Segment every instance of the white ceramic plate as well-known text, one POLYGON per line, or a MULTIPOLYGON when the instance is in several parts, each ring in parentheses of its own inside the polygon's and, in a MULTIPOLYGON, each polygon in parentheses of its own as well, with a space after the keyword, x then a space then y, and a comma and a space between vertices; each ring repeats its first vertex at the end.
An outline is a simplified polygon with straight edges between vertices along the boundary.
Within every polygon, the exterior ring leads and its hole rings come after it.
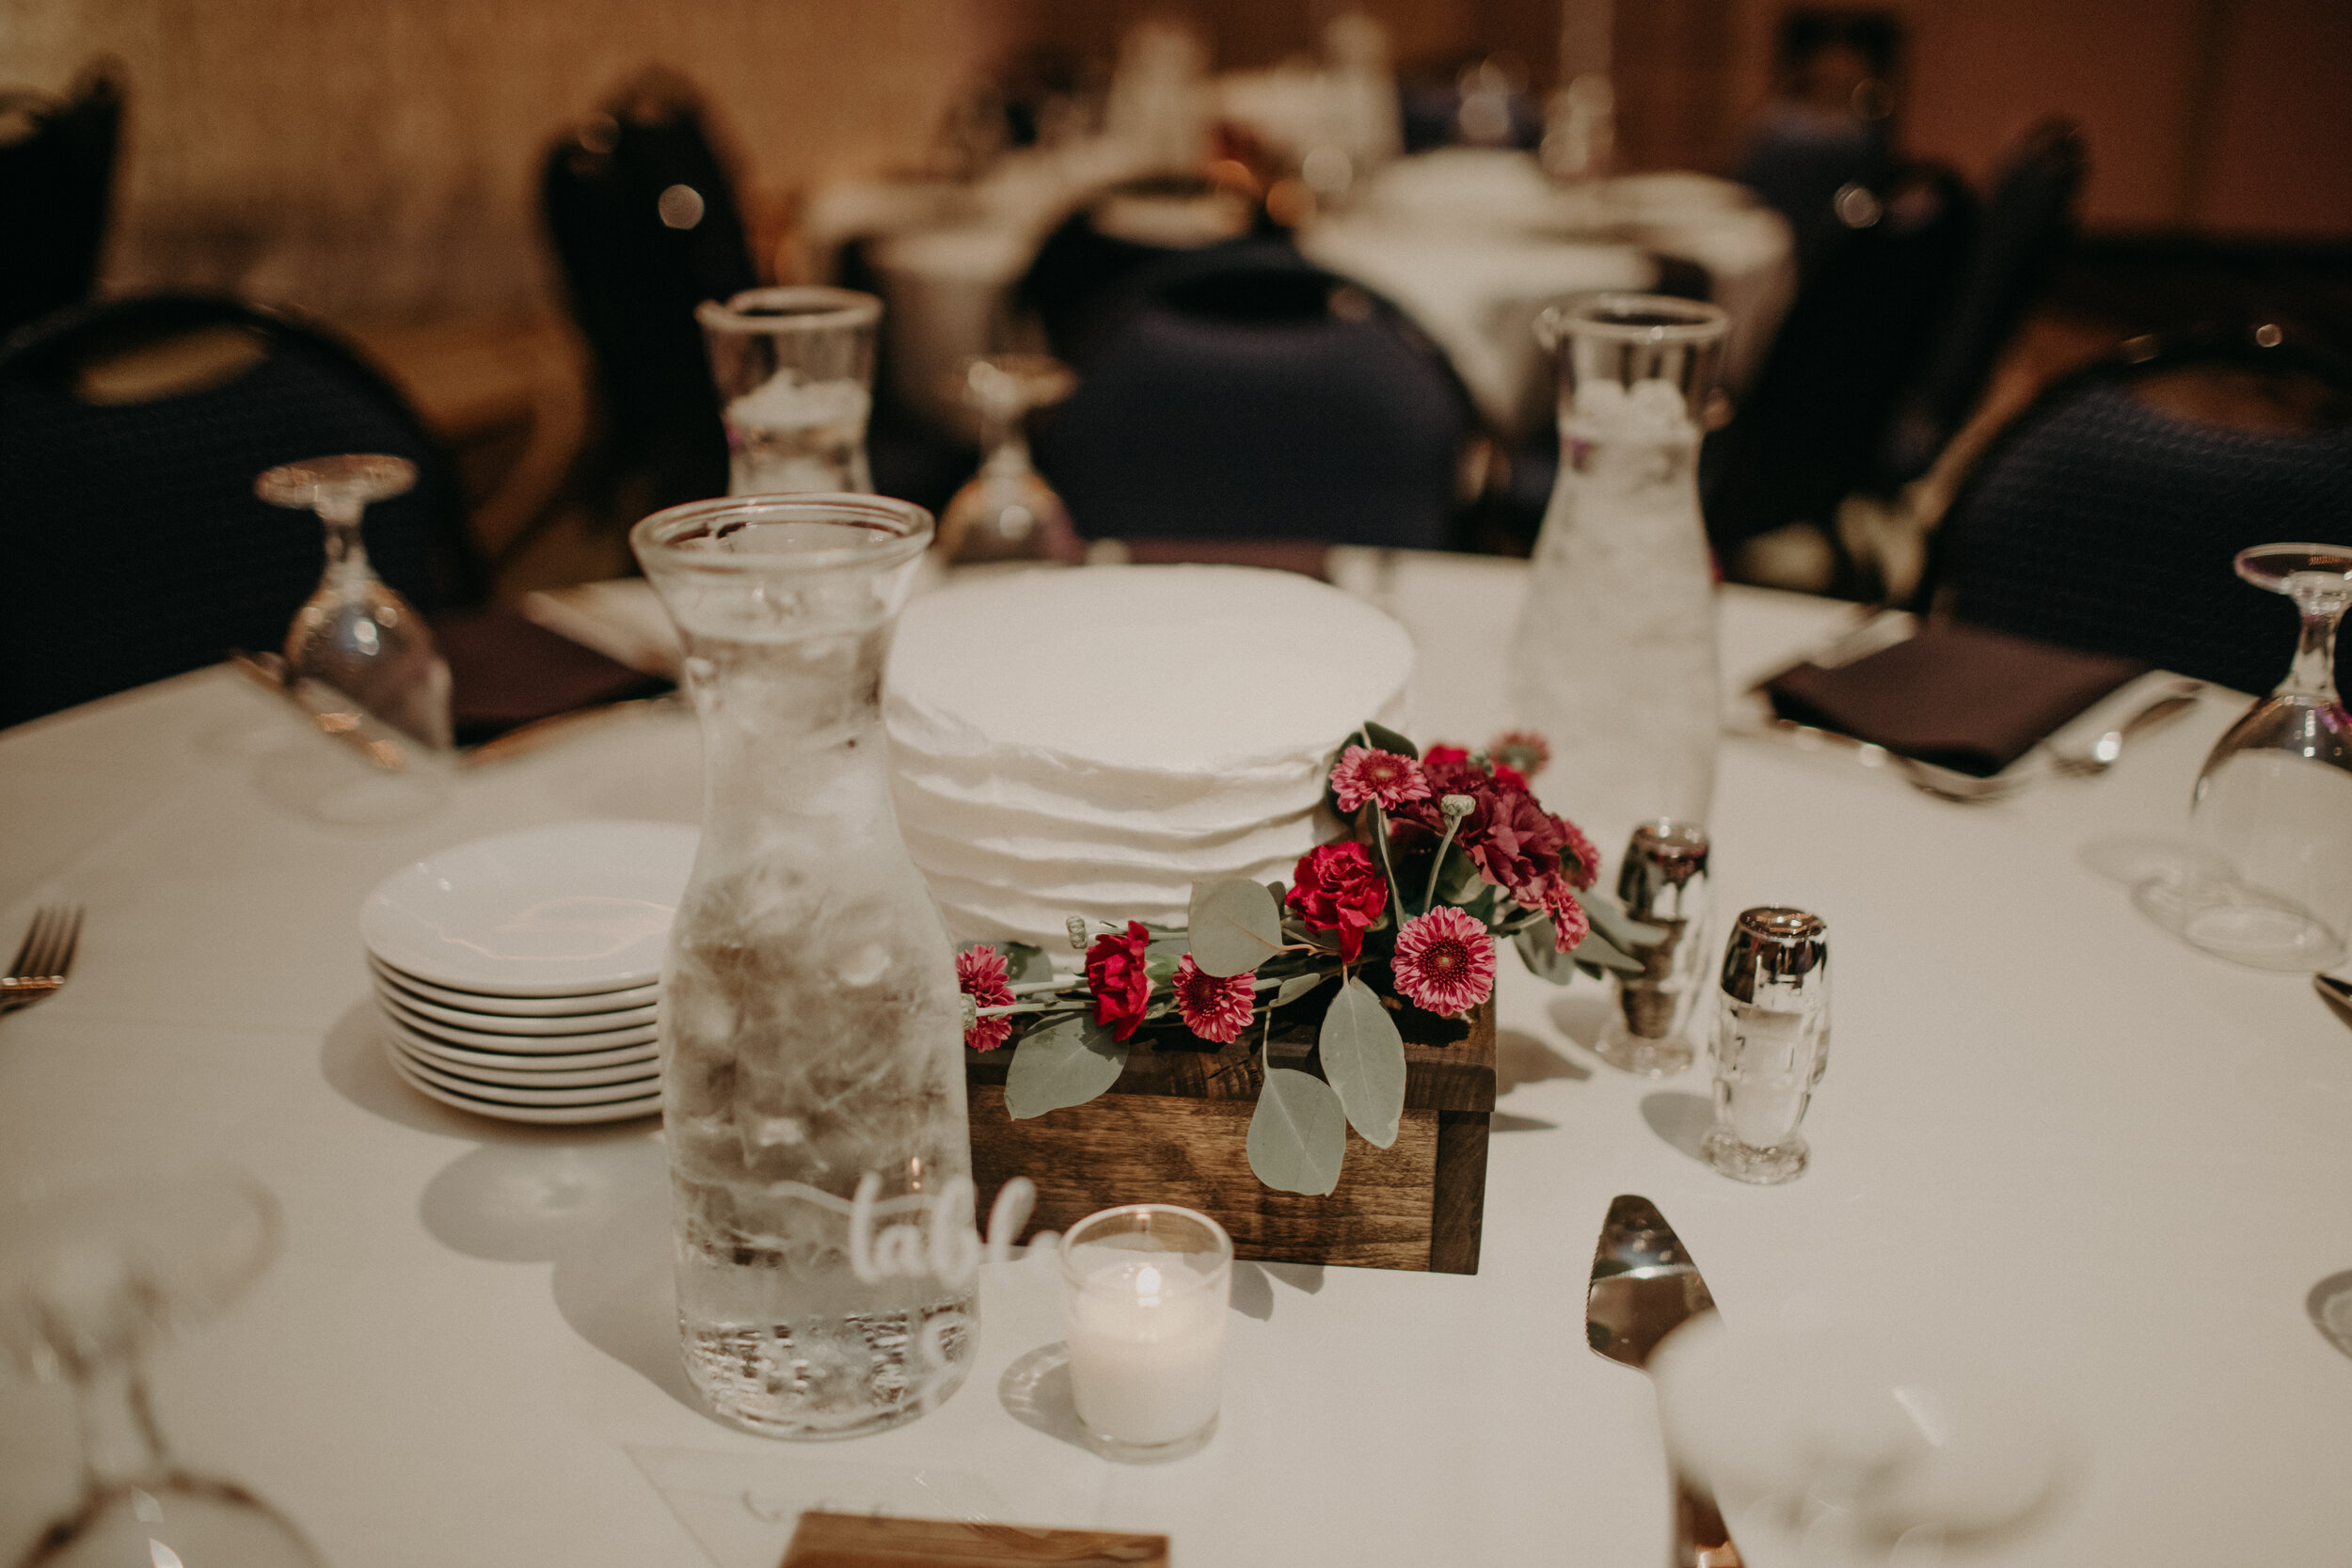
POLYGON ((394 1069, 407 1085, 433 1100, 474 1114, 510 1121, 548 1125, 579 1125, 625 1120, 659 1114, 662 1105, 658 1093, 644 1098, 596 1104, 558 1106, 522 1106, 499 1103, 440 1087, 411 1068, 396 1052, 387 1052, 394 1069))
POLYGON ((453 1008, 420 998, 387 981, 377 987, 384 999, 405 1014, 432 1023, 498 1035, 542 1037, 578 1036, 653 1027, 658 1010, 651 1005, 608 1012, 574 1014, 549 1018, 516 1018, 453 1008))
POLYGON ((448 1007, 501 1017, 551 1018, 620 1009, 649 1005, 657 1000, 660 990, 657 982, 618 990, 548 997, 511 997, 456 990, 436 985, 394 968, 370 955, 370 966, 380 982, 391 984, 403 991, 448 1007))
POLYGON ((649 820, 555 824, 482 839, 434 854, 389 877, 362 902, 360 931, 367 949, 393 969, 451 990, 519 997, 570 997, 657 982, 671 924, 694 858, 699 833, 691 827, 649 820))
POLYGON ((581 1069, 551 1070, 532 1067, 519 1069, 455 1062, 427 1054, 396 1035, 388 1035, 388 1040, 418 1069, 467 1083, 532 1090, 582 1088, 599 1085, 640 1084, 651 1074, 658 1081, 658 1064, 641 1060, 581 1069))
POLYGON ((388 1019, 405 1031, 440 1043, 474 1046, 488 1050, 530 1054, 548 1053, 577 1053, 595 1050, 651 1044, 657 1037, 656 1026, 650 1023, 624 1030, 598 1031, 577 1035, 515 1035, 449 1026, 410 1012, 379 992, 379 1005, 388 1019))
POLYGON ((409 1053, 460 1076, 474 1075, 488 1069, 536 1074, 627 1068, 642 1074, 659 1061, 658 1046, 649 1045, 578 1053, 531 1055, 509 1053, 447 1044, 388 1025, 388 1030, 409 1053))
POLYGON ((659 1078, 652 1077, 598 1085, 542 1089, 521 1088, 485 1083, 438 1070, 416 1057, 404 1054, 396 1041, 387 1037, 385 1052, 408 1072, 441 1088, 494 1103, 530 1107, 564 1107, 660 1097, 659 1078))

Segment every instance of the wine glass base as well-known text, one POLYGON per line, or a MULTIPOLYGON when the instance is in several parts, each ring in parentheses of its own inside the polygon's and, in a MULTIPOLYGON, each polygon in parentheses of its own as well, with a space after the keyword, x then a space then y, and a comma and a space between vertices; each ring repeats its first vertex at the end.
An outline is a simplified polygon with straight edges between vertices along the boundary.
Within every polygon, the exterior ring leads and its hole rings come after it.
POLYGON ((2333 967, 2346 956, 2344 938, 2290 902, 2230 879, 2159 877, 2141 883, 2134 892, 2134 904, 2154 923, 2198 949, 2246 967, 2275 973, 2314 974, 2333 967))
POLYGON ((1788 1143, 1771 1148, 1749 1147, 1720 1128, 1709 1132, 1702 1141, 1701 1151, 1710 1167, 1732 1179, 1752 1184, 1778 1184, 1797 1179, 1809 1165, 1809 1147, 1802 1137, 1793 1138, 1788 1143))
POLYGON ((1213 1416, 1210 1420, 1195 1432, 1167 1442, 1136 1444, 1086 1428, 1087 1446, 1097 1454, 1117 1463, 1145 1465, 1162 1463, 1188 1456, 1206 1447, 1217 1430, 1217 1418, 1213 1416))

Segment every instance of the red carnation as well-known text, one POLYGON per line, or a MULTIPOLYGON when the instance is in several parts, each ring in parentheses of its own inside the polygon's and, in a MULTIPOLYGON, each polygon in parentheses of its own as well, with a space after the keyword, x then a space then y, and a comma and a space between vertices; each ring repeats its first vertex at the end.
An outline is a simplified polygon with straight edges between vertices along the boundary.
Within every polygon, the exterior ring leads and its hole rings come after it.
POLYGON ((1422 759, 1424 768, 1439 765, 1454 765, 1467 764, 1470 753, 1465 747, 1439 744, 1426 749, 1422 759))
POLYGON ((1106 934, 1097 938, 1087 951, 1084 969, 1093 997, 1095 1023, 1112 1027, 1116 1037, 1123 1041, 1132 1036, 1149 1006, 1152 985, 1145 964, 1151 936, 1143 923, 1130 920, 1124 934, 1106 934))
POLYGON ((1586 835, 1572 822, 1555 816, 1554 820, 1564 832, 1565 839, 1562 868, 1572 885, 1579 892, 1589 890, 1598 879, 1601 860, 1597 849, 1586 835))
POLYGON ((1248 1026, 1254 1014, 1255 976, 1249 973, 1229 977, 1214 976, 1200 969, 1189 953, 1180 958, 1171 986, 1179 1013, 1186 1026, 1200 1038, 1221 1044, 1236 1039, 1248 1026))
POLYGON ((1402 926, 1397 940, 1391 972, 1398 990, 1417 1006, 1439 1015, 1459 1014, 1483 1003, 1491 993, 1497 970, 1492 938, 1484 925, 1457 908, 1441 905, 1402 926))
POLYGON ((1364 846, 1352 840, 1315 847, 1298 860, 1286 903, 1310 928, 1338 931, 1343 960, 1352 963, 1360 957, 1362 933, 1377 922, 1387 908, 1390 888, 1364 846))
POLYGON ((1498 783, 1518 790, 1528 791, 1531 787, 1527 777, 1517 768, 1502 761, 1497 760, 1492 763, 1492 775, 1498 783))
POLYGON ((1354 813, 1370 800, 1390 810, 1406 801, 1426 799, 1430 790, 1415 759, 1398 753, 1361 747, 1348 747, 1331 772, 1331 783, 1340 809, 1354 813))
MULTIPOLYGON (((981 1007, 1007 1006, 1016 1001, 1009 988, 1007 961, 993 946, 983 943, 957 955, 956 969, 961 990, 981 1007)), ((990 1051, 1002 1047, 1012 1030, 1012 1020, 1009 1015, 977 1019, 964 1032, 965 1045, 976 1051, 990 1051)))

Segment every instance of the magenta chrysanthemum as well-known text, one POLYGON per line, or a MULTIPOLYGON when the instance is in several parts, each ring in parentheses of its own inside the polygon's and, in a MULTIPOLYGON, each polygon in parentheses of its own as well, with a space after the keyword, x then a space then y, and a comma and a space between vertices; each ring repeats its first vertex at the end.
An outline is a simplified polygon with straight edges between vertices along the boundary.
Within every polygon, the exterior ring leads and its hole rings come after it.
POLYGON ((1406 801, 1427 799, 1431 791, 1415 759, 1394 752, 1358 746, 1346 748, 1331 773, 1331 784, 1341 810, 1354 812, 1369 800, 1390 810, 1406 801))
POLYGON ((1254 976, 1250 973, 1228 977, 1214 976, 1200 969, 1189 953, 1180 958, 1170 986, 1184 1023, 1201 1039, 1222 1044, 1237 1038, 1250 1024, 1254 1012, 1254 976))
MULTIPOLYGON (((981 1007, 1010 1005, 1016 1000, 1009 987, 1007 961, 993 946, 983 943, 957 955, 956 968, 961 990, 981 1007)), ((1012 1030, 1012 1020, 1009 1015, 977 1019, 964 1031, 965 1045, 974 1051, 991 1051, 1003 1046, 1012 1030)))
POLYGON ((1391 969, 1396 989, 1418 1006, 1441 1015, 1460 1014, 1483 1003, 1491 993, 1497 971, 1493 942, 1485 926, 1459 909, 1441 905, 1405 924, 1397 936, 1391 969))

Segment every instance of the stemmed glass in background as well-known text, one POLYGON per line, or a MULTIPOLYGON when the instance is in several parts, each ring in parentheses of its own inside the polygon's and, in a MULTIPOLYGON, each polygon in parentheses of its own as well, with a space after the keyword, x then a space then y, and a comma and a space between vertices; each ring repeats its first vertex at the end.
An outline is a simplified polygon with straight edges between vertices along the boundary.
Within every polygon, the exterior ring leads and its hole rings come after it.
POLYGON ((74 1512, 48 1526, 24 1561, 24 1568, 111 1568, 129 1563, 172 1568, 234 1563, 243 1568, 320 1568, 318 1555, 288 1520, 233 1482, 190 1475, 169 1457, 152 1416, 139 1358, 144 1348, 170 1328, 211 1315, 233 1300, 265 1269, 279 1246, 282 1222, 268 1192, 240 1171, 214 1168, 195 1171, 122 1171, 31 1191, 0 1208, 0 1342, 29 1375, 72 1385, 85 1463, 84 1496, 74 1512))
POLYGON ((1084 554, 1062 501, 1032 467, 1024 422, 1028 412, 1065 399, 1075 387, 1075 374, 1060 360, 1038 354, 1007 353, 977 356, 963 362, 951 392, 977 416, 984 459, 978 472, 951 499, 939 522, 937 550, 947 562, 1059 560, 1075 563, 1084 554))
POLYGON ((326 565, 321 583, 294 617, 284 647, 287 684, 314 679, 358 703, 377 718, 434 749, 447 751, 453 743, 450 673, 421 614, 377 578, 369 564, 359 525, 367 504, 405 493, 415 484, 416 467, 404 457, 344 453, 270 468, 256 479, 256 495, 272 505, 315 511, 326 526, 326 565))
POLYGON ((2285 680, 2233 724, 2209 754, 2194 788, 2190 837, 2202 858, 2187 867, 2142 883, 2135 897, 2144 911, 2197 947, 2251 967, 2305 974, 2328 969, 2343 959, 2352 925, 2352 723, 2333 684, 2337 627, 2352 599, 2352 547, 2293 543, 2260 546, 2236 555, 2235 570, 2246 581, 2294 599, 2302 619, 2297 647, 2285 680))

